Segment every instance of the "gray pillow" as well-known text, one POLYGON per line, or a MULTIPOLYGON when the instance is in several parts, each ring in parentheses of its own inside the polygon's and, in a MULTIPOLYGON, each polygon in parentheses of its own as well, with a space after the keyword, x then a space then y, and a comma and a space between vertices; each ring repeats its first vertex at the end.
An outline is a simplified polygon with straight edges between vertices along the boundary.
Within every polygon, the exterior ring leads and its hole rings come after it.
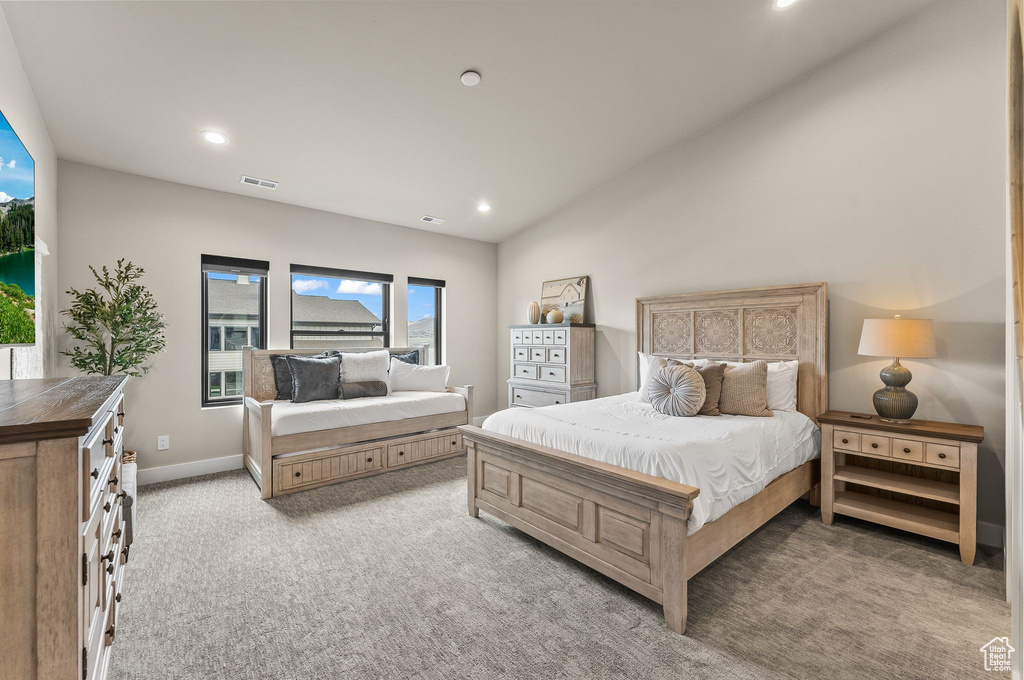
POLYGON ((408 364, 419 365, 419 349, 401 354, 392 354, 390 357, 408 364))
POLYGON ((679 364, 660 369, 650 377, 648 393, 651 404, 656 410, 665 415, 681 417, 690 417, 698 414, 706 398, 706 386, 703 378, 693 367, 679 364))
POLYGON ((286 358, 292 377, 292 402, 300 403, 318 400, 337 399, 339 393, 341 357, 304 357, 291 355, 286 358))
POLYGON ((278 400, 291 400, 292 396, 292 375, 286 357, 295 355, 271 355, 270 357, 274 373, 275 386, 278 400))
POLYGON ((366 381, 364 382, 358 382, 340 383, 338 390, 338 398, 343 400, 359 398, 387 396, 388 392, 388 384, 381 381, 366 381))

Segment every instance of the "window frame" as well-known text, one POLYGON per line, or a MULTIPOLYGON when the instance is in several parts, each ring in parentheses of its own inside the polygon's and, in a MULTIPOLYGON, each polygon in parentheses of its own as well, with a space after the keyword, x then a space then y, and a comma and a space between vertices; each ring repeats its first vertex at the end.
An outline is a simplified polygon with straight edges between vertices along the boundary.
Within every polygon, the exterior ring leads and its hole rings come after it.
MULTIPOLYGON (((445 286, 445 280, 409 276, 407 280, 407 286, 431 287, 434 289, 435 305, 434 332, 437 346, 435 360, 435 365, 444 365, 442 336, 443 320, 444 313, 442 304, 445 286)), ((407 292, 406 311, 407 328, 409 323, 408 314, 408 294, 407 292)))
MULTIPOLYGON (((259 321, 257 325, 261 339, 267 337, 268 318, 267 307, 269 280, 269 261, 201 254, 201 386, 201 408, 241 405, 245 394, 235 397, 225 398, 226 380, 221 370, 221 398, 213 399, 209 397, 210 370, 209 365, 209 338, 210 340, 208 274, 212 272, 260 277, 259 308, 259 321)), ((223 329, 220 335, 221 352, 226 344, 223 329)))
POLYGON ((289 276, 289 332, 290 348, 295 349, 295 335, 304 336, 331 337, 382 337, 383 349, 391 347, 391 326, 390 322, 391 286, 394 280, 393 275, 313 266, 291 264, 289 276), (343 330, 337 331, 315 330, 296 330, 294 326, 293 283, 293 275, 308 276, 318 276, 337 279, 344 279, 382 284, 381 319, 381 331, 357 331, 343 330))

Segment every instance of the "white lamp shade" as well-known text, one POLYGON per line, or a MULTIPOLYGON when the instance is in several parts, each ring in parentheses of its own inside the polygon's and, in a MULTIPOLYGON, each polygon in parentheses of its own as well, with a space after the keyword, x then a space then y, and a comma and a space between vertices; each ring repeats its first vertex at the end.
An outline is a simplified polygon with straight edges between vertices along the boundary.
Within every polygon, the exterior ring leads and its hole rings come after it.
POLYGON ((936 351, 931 319, 895 319, 865 319, 864 321, 858 354, 867 356, 920 358, 935 357, 936 351))

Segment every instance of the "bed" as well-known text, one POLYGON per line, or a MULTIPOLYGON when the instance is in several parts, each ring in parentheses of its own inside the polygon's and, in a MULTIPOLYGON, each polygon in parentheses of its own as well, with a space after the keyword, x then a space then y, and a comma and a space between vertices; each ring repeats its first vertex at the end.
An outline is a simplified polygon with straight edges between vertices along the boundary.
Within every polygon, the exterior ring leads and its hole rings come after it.
POLYGON ((640 352, 681 359, 706 358, 734 361, 799 359, 797 413, 777 415, 778 420, 736 417, 681 419, 669 422, 657 417, 635 394, 492 416, 486 428, 461 427, 467 448, 467 493, 469 514, 477 518, 481 509, 662 605, 668 627, 679 634, 686 631, 687 581, 802 495, 816 502, 819 473, 817 416, 827 410, 827 283, 797 285, 643 298, 637 300, 637 347, 640 352), (686 441, 690 453, 683 458, 677 450, 686 441), (729 461, 717 460, 714 452, 729 454, 729 461))

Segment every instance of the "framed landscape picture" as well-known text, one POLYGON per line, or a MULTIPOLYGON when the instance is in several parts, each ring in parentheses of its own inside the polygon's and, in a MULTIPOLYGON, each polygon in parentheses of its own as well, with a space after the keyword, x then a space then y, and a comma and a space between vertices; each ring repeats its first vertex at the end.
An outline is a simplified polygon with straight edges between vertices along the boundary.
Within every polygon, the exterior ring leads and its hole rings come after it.
POLYGON ((0 345, 18 345, 35 344, 35 280, 34 183, 34 163, 26 148, 0 111, 0 345))
POLYGON ((543 323, 549 311, 558 310, 562 312, 564 319, 563 323, 578 324, 585 323, 584 316, 584 309, 589 277, 581 276, 544 282, 542 286, 541 304, 542 308, 541 317, 543 323))

